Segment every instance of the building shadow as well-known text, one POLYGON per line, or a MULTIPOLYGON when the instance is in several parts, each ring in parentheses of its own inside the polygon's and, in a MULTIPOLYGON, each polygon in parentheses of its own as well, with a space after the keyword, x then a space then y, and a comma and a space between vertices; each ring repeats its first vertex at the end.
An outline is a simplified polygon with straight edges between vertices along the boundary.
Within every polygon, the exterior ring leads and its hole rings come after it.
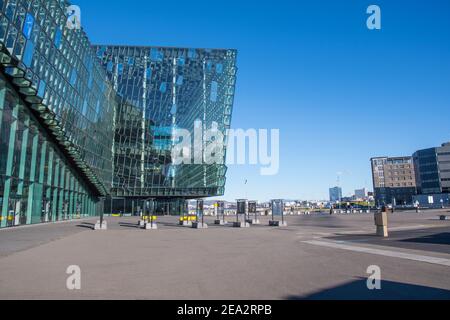
POLYGON ((119 222, 119 226, 121 227, 134 228, 139 229, 140 227, 138 223, 133 223, 119 222))
POLYGON ((365 234, 363 233, 359 234, 355 234, 341 233, 337 232, 332 236, 325 237, 325 239, 333 240, 346 241, 356 241, 354 242, 363 241, 368 241, 372 240, 387 241, 390 239, 386 238, 380 238, 380 237, 373 234, 369 234, 369 233, 365 234))
POLYGON ((87 222, 84 222, 78 225, 77 226, 77 227, 82 228, 92 229, 92 231, 95 227, 95 224, 87 222))
POLYGON ((289 296, 284 299, 291 300, 450 300, 450 290, 436 288, 424 286, 387 281, 381 281, 381 290, 369 290, 367 287, 367 279, 361 278, 360 279, 335 287, 304 296, 289 296))
POLYGON ((430 244, 450 245, 450 233, 448 232, 444 232, 446 233, 441 233, 428 235, 426 236, 408 239, 401 240, 401 242, 415 243, 430 244))

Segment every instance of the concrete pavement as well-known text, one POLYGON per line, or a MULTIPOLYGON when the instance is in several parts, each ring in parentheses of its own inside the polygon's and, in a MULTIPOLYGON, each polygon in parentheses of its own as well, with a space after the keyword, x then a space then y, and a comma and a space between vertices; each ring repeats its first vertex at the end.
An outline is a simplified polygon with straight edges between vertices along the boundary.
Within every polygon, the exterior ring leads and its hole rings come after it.
POLYGON ((211 219, 207 219, 211 227, 206 230, 196 230, 178 226, 175 217, 159 218, 159 231, 145 231, 137 228, 138 218, 108 218, 108 231, 92 231, 89 227, 91 220, 54 225, 36 226, 26 229, 0 231, 0 299, 186 299, 190 300, 227 299, 450 299, 450 266, 408 259, 408 255, 445 260, 450 259, 449 245, 450 221, 440 221, 436 219, 439 212, 422 213, 397 213, 390 216, 391 238, 386 240, 374 237, 373 215, 320 215, 288 217, 289 228, 267 228, 269 218, 262 218, 264 225, 241 229, 213 225, 211 219), (382 291, 369 291, 366 286, 367 266, 378 265, 382 272, 382 291), (70 291, 66 287, 66 270, 71 264, 81 267, 81 290, 70 291), (399 253, 395 255, 373 254, 377 251, 399 253), (313 241, 325 242, 327 245, 316 245, 313 241), (345 250, 338 245, 349 246, 345 250))

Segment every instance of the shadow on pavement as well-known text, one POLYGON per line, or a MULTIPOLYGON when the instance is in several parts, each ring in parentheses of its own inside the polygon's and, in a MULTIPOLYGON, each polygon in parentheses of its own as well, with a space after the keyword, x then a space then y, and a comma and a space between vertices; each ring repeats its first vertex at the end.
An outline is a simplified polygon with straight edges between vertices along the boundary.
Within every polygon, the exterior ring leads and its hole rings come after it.
POLYGON ((332 236, 325 238, 328 239, 338 241, 342 241, 354 243, 364 243, 389 247, 413 250, 418 250, 441 253, 450 254, 450 233, 448 232, 448 228, 435 228, 427 230, 422 229, 414 230, 395 231, 390 234, 388 238, 384 238, 378 237, 374 234, 351 234, 347 235, 343 234, 335 234, 332 236))
POLYGON ((422 237, 420 237, 409 239, 400 240, 403 242, 416 243, 434 244, 449 245, 450 245, 450 233, 446 232, 448 233, 441 233, 429 235, 422 237))
POLYGON ((328 289, 305 296, 289 296, 284 299, 291 300, 446 300, 450 299, 450 290, 429 287, 417 285, 386 281, 381 282, 382 290, 369 290, 367 287, 367 279, 360 278, 360 280, 356 280, 343 285, 328 289))
POLYGON ((131 223, 119 222, 119 225, 120 227, 135 228, 139 229, 140 228, 138 224, 136 223, 131 223))
POLYGON ((94 229, 95 225, 96 224, 86 222, 83 222, 83 223, 76 226, 80 228, 94 229))

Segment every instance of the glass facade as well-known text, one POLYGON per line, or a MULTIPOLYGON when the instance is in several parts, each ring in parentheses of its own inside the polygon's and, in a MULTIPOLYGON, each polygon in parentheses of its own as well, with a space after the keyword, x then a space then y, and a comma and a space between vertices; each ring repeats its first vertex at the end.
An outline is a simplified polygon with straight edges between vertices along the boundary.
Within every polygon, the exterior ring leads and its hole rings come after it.
POLYGON ((112 150, 113 116, 116 105, 116 94, 108 80, 105 72, 99 63, 83 30, 66 28, 68 17, 66 12, 70 2, 57 0, 0 0, 0 59, 3 73, 9 78, 15 89, 51 134, 59 143, 60 147, 75 164, 82 176, 92 185, 93 193, 99 195, 105 195, 109 193, 112 175, 112 150))
POLYGON ((436 148, 432 148, 428 149, 422 150, 416 152, 413 156, 416 170, 416 176, 418 187, 419 194, 433 194, 441 192, 441 186, 436 148))
POLYGON ((433 194, 446 193, 450 192, 450 143, 444 143, 441 147, 422 150, 418 151, 413 155, 416 167, 416 176, 418 181, 419 193, 432 195, 433 194))
POLYGON ((66 28, 68 17, 66 13, 69 2, 57 0, 0 0, 0 165, 0 227, 64 220, 98 214, 103 209, 98 197, 109 194, 112 180, 112 143, 114 111, 117 105, 117 97, 83 30, 66 28))
POLYGON ((59 221, 96 215, 98 211, 96 198, 92 196, 90 191, 79 177, 71 164, 60 150, 58 145, 39 123, 16 92, 13 87, 8 84, 4 76, 0 75, 0 208, 1 212, 0 221, 1 227, 8 227, 20 225, 59 221))
MULTIPOLYGON (((96 46, 95 50, 116 90, 121 100, 115 119, 114 168, 112 195, 118 197, 113 203, 113 211, 132 213, 129 209, 135 207, 130 201, 140 198, 153 197, 163 204, 166 213, 178 213, 182 205, 178 200, 224 195, 226 169, 225 162, 225 146, 223 151, 224 161, 220 164, 195 163, 175 165, 171 155, 176 141, 174 130, 185 129, 194 137, 194 130, 199 129, 203 134, 214 125, 225 137, 230 126, 234 97, 236 74, 236 50, 198 49, 151 47, 96 46), (173 210, 169 207, 175 202, 173 210)), ((204 141, 203 151, 210 141, 204 141)))
MULTIPOLYGON (((0 227, 47 222, 97 215, 103 210, 107 212, 138 213, 149 198, 155 198, 157 212, 180 214, 185 207, 185 200, 220 195, 224 193, 226 169, 225 163, 177 165, 171 156, 176 142, 176 130, 184 129, 193 134, 199 129, 203 135, 214 125, 225 136, 230 126, 236 78, 236 50, 230 50, 141 47, 92 46, 83 30, 69 27, 67 9, 72 4, 64 0, 0 0, 0 227), (105 196, 110 200, 103 203, 105 196)), ((202 141, 203 159, 205 150, 212 141, 202 141)), ((227 150, 223 146, 223 159, 227 150)))
POLYGON ((437 154, 441 184, 441 188, 443 193, 450 193, 450 143, 449 142, 442 144, 442 146, 438 148, 437 149, 437 154))

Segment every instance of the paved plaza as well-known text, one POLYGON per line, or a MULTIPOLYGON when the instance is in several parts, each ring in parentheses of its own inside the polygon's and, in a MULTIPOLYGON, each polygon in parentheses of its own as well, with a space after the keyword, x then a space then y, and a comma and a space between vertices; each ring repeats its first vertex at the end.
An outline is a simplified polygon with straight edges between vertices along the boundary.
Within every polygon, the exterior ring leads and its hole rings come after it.
POLYGON ((178 226, 176 217, 158 217, 159 231, 148 231, 137 228, 138 218, 107 218, 109 231, 92 231, 92 225, 96 220, 85 220, 53 224, 22 227, 0 231, 0 299, 183 299, 187 300, 234 299, 450 299, 450 221, 439 221, 438 215, 449 212, 431 211, 422 213, 396 213, 390 216, 390 237, 386 239, 374 237, 375 230, 373 214, 288 216, 289 227, 283 228, 267 227, 269 218, 262 218, 262 226, 253 226, 249 229, 238 229, 227 226, 214 226, 212 219, 208 217, 209 229, 199 230, 178 226), (373 291, 367 289, 367 268, 373 265, 381 267, 382 289, 373 291), (81 268, 81 290, 67 290, 67 267, 75 264, 81 268))

